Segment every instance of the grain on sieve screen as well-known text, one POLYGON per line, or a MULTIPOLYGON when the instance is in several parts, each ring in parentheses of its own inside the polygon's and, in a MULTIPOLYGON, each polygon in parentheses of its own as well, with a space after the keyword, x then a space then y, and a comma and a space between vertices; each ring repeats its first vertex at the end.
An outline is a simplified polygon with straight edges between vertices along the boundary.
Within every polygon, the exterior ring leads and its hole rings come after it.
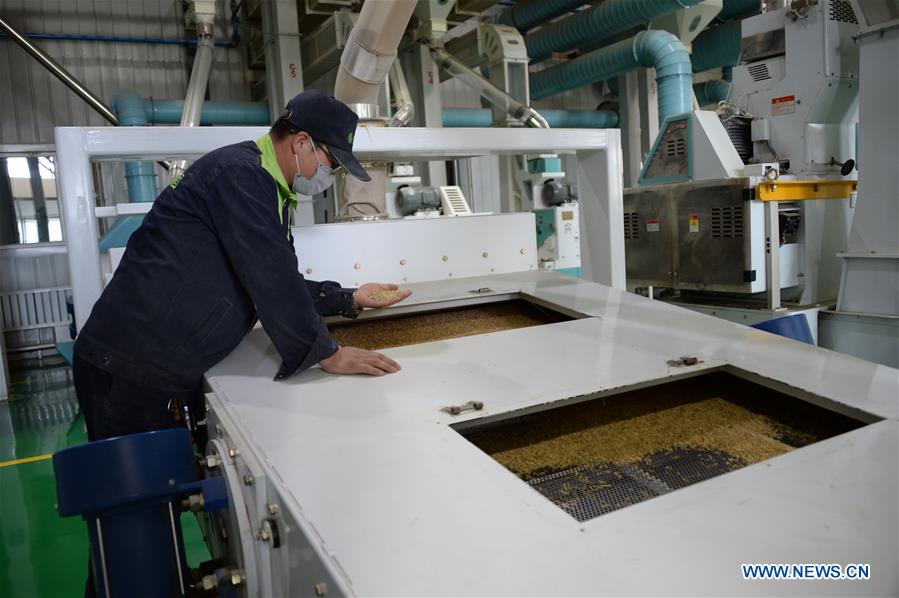
POLYGON ((339 324, 330 326, 332 336, 340 345, 375 350, 488 333, 540 325, 570 320, 568 316, 537 306, 522 300, 515 300, 425 313, 339 324))

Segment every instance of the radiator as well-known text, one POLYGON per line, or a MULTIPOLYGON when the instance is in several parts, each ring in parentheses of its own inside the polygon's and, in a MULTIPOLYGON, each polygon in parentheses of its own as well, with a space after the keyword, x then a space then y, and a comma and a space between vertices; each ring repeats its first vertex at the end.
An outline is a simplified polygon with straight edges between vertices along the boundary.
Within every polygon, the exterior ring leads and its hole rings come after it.
POLYGON ((71 293, 71 288, 65 287, 34 289, 5 292, 0 292, 0 320, 2 320, 2 329, 7 336, 7 350, 25 350, 54 345, 57 339, 63 340, 68 338, 67 328, 71 322, 71 318, 66 309, 66 296, 71 293), (59 328, 63 330, 54 331, 59 328))

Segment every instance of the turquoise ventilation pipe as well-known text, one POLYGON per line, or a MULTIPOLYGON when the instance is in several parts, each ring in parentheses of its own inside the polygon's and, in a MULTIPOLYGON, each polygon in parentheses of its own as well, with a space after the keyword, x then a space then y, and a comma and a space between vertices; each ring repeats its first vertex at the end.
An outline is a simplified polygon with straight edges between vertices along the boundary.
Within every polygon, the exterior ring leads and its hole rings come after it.
MULTIPOLYGON (((129 202, 151 202, 155 200, 157 193, 155 167, 153 161, 142 161, 138 162, 126 162, 125 167, 129 202)), ((117 114, 120 126, 144 126, 149 125, 143 97, 133 91, 127 90, 118 93, 112 98, 111 105, 117 114)), ((112 248, 125 246, 129 237, 142 221, 142 216, 134 215, 118 219, 100 241, 100 251, 105 252, 112 248)))
POLYGON ((683 44, 677 37, 667 31, 651 30, 640 32, 634 37, 591 52, 568 62, 534 73, 530 78, 530 95, 532 100, 537 100, 591 83, 609 78, 640 67, 655 67, 658 90, 659 112, 660 121, 671 115, 692 111, 692 78, 690 56, 683 44))
POLYGON ((732 90, 732 84, 724 80, 711 80, 701 83, 697 83, 692 86, 697 99, 697 103, 701 106, 709 104, 717 104, 718 102, 728 100, 732 90))
POLYGON ((706 30, 696 37, 692 44, 692 63, 694 72, 699 72, 718 67, 733 67, 739 64, 741 54, 742 32, 742 24, 740 20, 735 20, 706 30))
POLYGON ((737 17, 743 17, 761 13, 761 0, 724 0, 722 8, 718 15, 716 16, 716 20, 720 22, 725 22, 737 17))
MULTIPOLYGON (((266 104, 250 102, 215 102, 205 101, 203 104, 200 125, 252 125, 265 126, 270 124, 269 110, 266 104)), ((180 124, 184 105, 184 100, 145 100, 145 107, 148 123, 153 124, 180 124)))
POLYGON ((538 25, 575 9, 584 4, 584 0, 521 0, 514 5, 505 9, 499 17, 499 23, 515 27, 521 31, 526 31, 538 25))
POLYGON ((532 63, 548 58, 555 51, 562 51, 574 49, 589 43, 594 45, 609 37, 646 23, 679 9, 697 5, 701 0, 607 0, 594 7, 557 22, 546 25, 534 33, 524 36, 528 55, 532 63))
POLYGON ((462 108, 442 108, 442 126, 447 128, 468 127, 490 127, 493 121, 492 114, 492 110, 488 108, 480 109, 474 108, 470 109, 462 108))
MULTIPOLYGON (((180 124, 185 100, 146 100, 133 90, 125 90, 115 94, 111 103, 118 116, 120 126, 145 126, 153 124, 180 124)), ((201 125, 270 125, 268 106, 264 104, 245 102, 204 102, 201 118, 201 125)), ((127 189, 129 202, 153 202, 158 195, 154 162, 149 161, 125 163, 127 189)), ((114 247, 124 247, 132 234, 142 222, 143 216, 135 215, 118 219, 100 242, 100 249, 105 252, 114 247)))
MULTIPOLYGON (((573 110, 541 110, 540 112, 552 128, 617 128, 619 124, 619 115, 612 111, 573 110)), ((444 108, 442 112, 442 122, 444 127, 491 127, 493 118, 491 109, 444 108)))
POLYGON ((617 128, 619 125, 619 116, 617 112, 612 111, 590 110, 550 110, 544 109, 540 111, 553 128, 617 128))

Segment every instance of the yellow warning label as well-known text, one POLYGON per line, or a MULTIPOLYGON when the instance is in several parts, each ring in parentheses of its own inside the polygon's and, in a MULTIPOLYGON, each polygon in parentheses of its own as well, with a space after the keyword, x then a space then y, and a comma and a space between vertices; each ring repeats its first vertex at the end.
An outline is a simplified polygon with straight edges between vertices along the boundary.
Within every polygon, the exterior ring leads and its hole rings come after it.
POLYGON ((691 214, 689 218, 689 232, 694 233, 699 233, 699 214, 691 214))

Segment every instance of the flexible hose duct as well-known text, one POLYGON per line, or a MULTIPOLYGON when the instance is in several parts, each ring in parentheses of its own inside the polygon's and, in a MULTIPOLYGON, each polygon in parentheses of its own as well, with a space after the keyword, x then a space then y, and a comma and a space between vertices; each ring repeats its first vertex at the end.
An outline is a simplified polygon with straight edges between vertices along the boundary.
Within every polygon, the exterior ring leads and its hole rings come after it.
POLYGON ((499 23, 512 26, 521 31, 525 31, 545 22, 571 11, 586 3, 585 0, 523 0, 505 9, 499 17, 499 23))
POLYGON ((717 104, 718 102, 728 100, 732 90, 732 83, 722 80, 710 80, 702 83, 697 83, 692 86, 697 99, 697 103, 701 106, 709 104, 717 104))
MULTIPOLYGON (((399 43, 416 5, 416 0, 398 0, 387 2, 370 0, 364 4, 343 50, 335 84, 334 97, 347 104, 360 104, 377 105, 379 88, 387 77, 390 69, 395 60, 399 43)), ((360 206, 367 206, 380 214, 386 212, 386 167, 369 167, 372 180, 366 183, 344 175, 342 189, 336 198, 336 209, 339 217, 350 214, 350 208, 360 211, 360 206)))
POLYGON ((395 58, 400 40, 416 5, 416 0, 397 0, 390 2, 365 2, 344 48, 335 85, 334 97, 347 104, 361 103, 368 104, 377 104, 379 85, 384 81, 395 58))
POLYGON ((761 0, 724 0, 721 11, 716 17, 716 20, 723 22, 739 17, 750 16, 761 12, 761 0))
POLYGON ((610 78, 640 67, 655 67, 658 90, 659 112, 660 120, 672 115, 688 112, 692 109, 692 78, 690 56, 683 44, 677 37, 667 31, 651 30, 638 33, 635 37, 594 51, 562 64, 534 73, 530 78, 530 94, 532 99, 536 100, 560 93, 594 82, 610 78))
POLYGON ((742 26, 741 21, 737 20, 708 29, 695 38, 692 44, 692 54, 691 59, 694 73, 723 66, 728 67, 738 66, 740 60, 742 39, 742 26))
POLYGON ((588 43, 595 44, 606 38, 658 18, 676 10, 698 4, 701 0, 607 0, 594 7, 560 21, 549 24, 534 33, 524 36, 529 58, 533 63, 547 58, 555 51, 562 51, 574 49, 588 43))

